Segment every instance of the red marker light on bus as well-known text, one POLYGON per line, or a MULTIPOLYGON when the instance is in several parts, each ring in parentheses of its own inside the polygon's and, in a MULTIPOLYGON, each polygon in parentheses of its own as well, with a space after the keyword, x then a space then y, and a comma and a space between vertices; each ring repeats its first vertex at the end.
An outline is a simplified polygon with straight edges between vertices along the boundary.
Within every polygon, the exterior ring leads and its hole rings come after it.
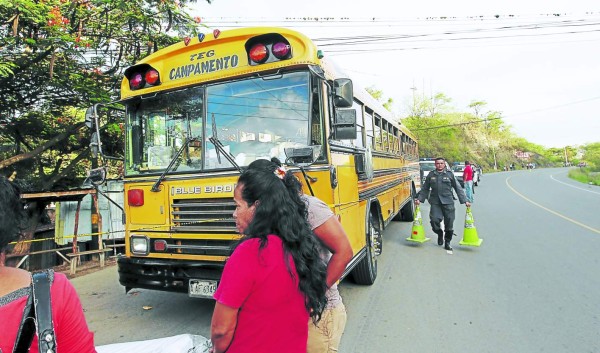
POLYGON ((144 79, 141 73, 135 73, 130 79, 129 81, 131 89, 133 89, 133 90, 141 88, 144 84, 144 79))
POLYGON ((252 47, 249 52, 249 56, 252 61, 256 63, 263 63, 268 59, 269 55, 267 48, 264 44, 260 43, 258 43, 253 46, 252 47))
POLYGON ((131 206, 143 206, 144 204, 144 193, 142 189, 132 189, 128 190, 128 196, 127 194, 128 204, 131 206))
POLYGON ((156 85, 160 83, 160 77, 158 71, 153 69, 148 70, 145 75, 145 80, 147 84, 152 85, 156 85))
POLYGON ((286 59, 290 53, 292 47, 288 44, 283 42, 278 42, 272 45, 272 52, 275 57, 279 59, 286 59))
POLYGON ((154 250, 158 252, 162 252, 166 250, 167 246, 167 244, 165 240, 155 240, 154 243, 154 250))

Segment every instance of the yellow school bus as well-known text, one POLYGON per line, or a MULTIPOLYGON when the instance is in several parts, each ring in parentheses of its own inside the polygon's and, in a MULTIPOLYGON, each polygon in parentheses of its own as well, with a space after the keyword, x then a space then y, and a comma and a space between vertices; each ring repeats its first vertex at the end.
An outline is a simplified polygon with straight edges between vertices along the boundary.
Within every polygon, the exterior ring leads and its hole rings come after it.
MULTIPOLYGON (((417 141, 414 136, 364 90, 353 87, 352 81, 332 64, 310 39, 298 32, 283 28, 246 28, 201 35, 158 51, 124 71, 119 104, 124 107, 125 155, 124 160, 126 255, 118 259, 119 282, 127 289, 138 288, 183 292, 195 297, 211 297, 218 285, 225 261, 239 238, 232 215, 234 210, 233 189, 241 170, 255 159, 277 157, 302 180, 304 192, 316 196, 328 204, 338 217, 350 239, 354 256, 345 273, 361 284, 373 284, 377 276, 377 259, 382 249, 382 230, 393 220, 412 221, 414 208, 412 200, 419 186, 417 141)), ((88 109, 89 126, 99 129, 98 105, 88 109)), ((94 139, 96 149, 101 148, 101 141, 94 139)))

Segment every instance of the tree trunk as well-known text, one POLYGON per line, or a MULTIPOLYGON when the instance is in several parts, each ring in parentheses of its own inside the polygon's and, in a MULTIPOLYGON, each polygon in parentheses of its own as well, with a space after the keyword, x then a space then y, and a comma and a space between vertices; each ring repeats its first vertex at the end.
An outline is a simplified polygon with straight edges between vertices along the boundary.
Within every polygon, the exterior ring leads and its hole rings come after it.
POLYGON ((75 132, 85 125, 84 122, 78 124, 73 126, 62 133, 54 137, 47 141, 43 144, 30 151, 7 159, 0 162, 0 170, 15 163, 35 157, 47 149, 51 147, 72 135, 75 132))
POLYGON ((89 146, 73 160, 69 164, 66 168, 59 172, 53 175, 49 180, 45 181, 42 188, 45 190, 52 188, 53 184, 57 181, 62 177, 70 173, 75 166, 78 165, 81 160, 88 156, 89 152, 89 146))

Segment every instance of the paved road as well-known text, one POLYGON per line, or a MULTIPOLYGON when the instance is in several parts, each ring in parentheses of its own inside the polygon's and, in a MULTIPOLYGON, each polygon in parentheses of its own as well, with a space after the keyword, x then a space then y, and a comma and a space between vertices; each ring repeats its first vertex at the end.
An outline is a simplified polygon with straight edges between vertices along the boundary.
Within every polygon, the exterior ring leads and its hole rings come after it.
MULTIPOLYGON (((341 353, 364 352, 499 352, 600 352, 600 306, 597 301, 600 290, 600 217, 596 217, 600 206, 600 188, 582 185, 566 179, 566 168, 484 174, 475 195, 473 211, 479 237, 485 240, 480 248, 457 246, 462 234, 465 207, 457 204, 456 239, 452 255, 436 245, 435 240, 419 245, 406 242, 411 230, 411 223, 391 223, 384 235, 384 251, 379 262, 379 276, 374 286, 359 286, 346 279, 340 287, 350 317, 340 349, 341 353)), ((97 345, 190 333, 208 336, 213 303, 189 298, 185 295, 141 290, 125 295, 117 280, 116 268, 113 267, 72 280, 82 298, 89 324, 95 333, 97 345)), ((428 223, 428 204, 422 207, 426 233, 433 238, 428 223)))

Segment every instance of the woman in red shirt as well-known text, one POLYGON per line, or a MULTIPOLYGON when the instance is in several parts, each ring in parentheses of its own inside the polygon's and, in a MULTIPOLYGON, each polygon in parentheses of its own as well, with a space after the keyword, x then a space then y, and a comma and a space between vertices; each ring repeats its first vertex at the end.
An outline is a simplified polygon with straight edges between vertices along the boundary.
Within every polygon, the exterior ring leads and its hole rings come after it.
MULTIPOLYGON (((18 236, 23 216, 23 206, 21 202, 18 189, 4 177, 0 176, 0 254, 0 307, 0 352, 8 353, 12 352, 20 325, 25 305, 30 294, 31 274, 24 270, 4 266, 3 260, 5 247, 18 236)), ((50 295, 52 306, 52 319, 56 336, 56 353, 85 353, 96 352, 93 341, 93 333, 89 331, 79 299, 73 287, 63 274, 49 271, 48 276, 51 282, 50 295)), ((29 353, 38 353, 38 340, 35 334, 29 353)))
POLYGON ((237 229, 244 237, 227 262, 218 288, 214 296, 217 301, 213 315, 211 327, 211 337, 214 352, 306 353, 308 330, 307 322, 310 317, 317 322, 326 305, 326 267, 320 256, 320 245, 313 235, 306 218, 306 204, 301 200, 299 181, 290 173, 277 169, 275 173, 264 170, 246 170, 240 177, 234 192, 236 207, 234 214, 237 229))

